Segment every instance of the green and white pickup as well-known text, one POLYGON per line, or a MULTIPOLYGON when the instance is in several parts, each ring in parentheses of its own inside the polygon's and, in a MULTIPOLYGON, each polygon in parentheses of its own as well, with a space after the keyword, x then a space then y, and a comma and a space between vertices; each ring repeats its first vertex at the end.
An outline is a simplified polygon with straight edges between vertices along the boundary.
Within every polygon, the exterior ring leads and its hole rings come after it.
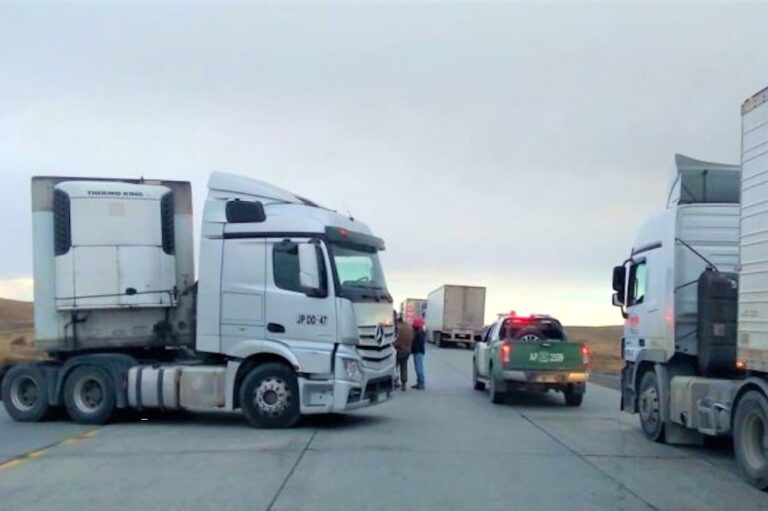
POLYGON ((475 390, 483 390, 488 387, 492 403, 502 403, 506 394, 516 391, 542 391, 555 390, 564 394, 566 405, 579 406, 583 399, 589 374, 589 349, 586 344, 569 342, 559 321, 549 316, 541 315, 522 316, 510 315, 501 317, 487 329, 481 342, 476 343, 473 358, 473 381, 475 390))

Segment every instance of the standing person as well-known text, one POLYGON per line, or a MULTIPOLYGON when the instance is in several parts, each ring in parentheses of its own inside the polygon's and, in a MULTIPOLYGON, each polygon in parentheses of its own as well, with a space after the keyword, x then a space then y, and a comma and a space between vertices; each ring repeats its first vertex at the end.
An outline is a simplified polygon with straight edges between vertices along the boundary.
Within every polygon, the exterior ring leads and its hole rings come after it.
POLYGON ((424 321, 420 318, 415 318, 413 322, 413 341, 411 351, 413 355, 414 365, 417 377, 417 383, 412 388, 421 390, 425 389, 424 361, 425 349, 426 333, 424 329, 424 321))
POLYGON ((407 390, 406 384, 407 382, 407 362, 411 352, 413 337, 413 329, 399 317, 397 323, 397 336, 394 345, 396 350, 397 364, 400 375, 400 387, 403 392, 407 390))

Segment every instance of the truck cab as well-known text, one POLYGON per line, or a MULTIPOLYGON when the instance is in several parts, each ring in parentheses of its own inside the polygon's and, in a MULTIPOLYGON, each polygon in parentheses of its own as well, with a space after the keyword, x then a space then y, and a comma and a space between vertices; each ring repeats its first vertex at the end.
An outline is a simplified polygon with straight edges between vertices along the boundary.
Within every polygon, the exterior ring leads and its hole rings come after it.
MULTIPOLYGON (((632 413, 639 413, 644 432, 651 438, 658 439, 666 432, 673 438, 678 434, 682 443, 687 435, 668 420, 670 387, 667 383, 674 375, 698 375, 700 355, 711 348, 710 338, 702 335, 699 307, 699 280, 705 271, 710 270, 733 276, 739 262, 740 174, 739 166, 700 161, 677 154, 675 160, 676 173, 668 195, 667 208, 661 213, 649 219, 640 229, 629 257, 613 271, 614 304, 621 307, 625 319, 622 353, 625 363, 622 373, 622 409, 632 413)), ((735 313, 730 325, 718 322, 717 328, 723 338, 730 334, 735 349, 735 313)))
MULTIPOLYGON (((391 377, 394 365, 392 303, 378 255, 385 243, 373 235, 365 224, 267 184, 215 172, 209 180, 209 193, 205 204, 200 252, 200 281, 198 285, 197 351, 224 355, 237 382, 253 363, 275 357, 288 362, 297 373, 302 413, 337 412, 385 400, 391 388, 391 377)), ((234 393, 228 407, 240 406, 234 393)))

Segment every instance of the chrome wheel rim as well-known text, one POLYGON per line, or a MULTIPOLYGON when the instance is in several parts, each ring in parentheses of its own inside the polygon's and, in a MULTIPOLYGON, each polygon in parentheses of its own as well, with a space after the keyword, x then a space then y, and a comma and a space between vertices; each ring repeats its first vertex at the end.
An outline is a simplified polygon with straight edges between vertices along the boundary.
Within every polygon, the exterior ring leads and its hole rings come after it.
POLYGON ((33 409, 37 403, 40 396, 39 388, 36 381, 30 376, 25 375, 15 379, 12 385, 10 394, 12 403, 16 409, 23 411, 29 411, 33 409))
POLYGON ((762 416, 753 411, 745 417, 742 430, 742 434, 744 439, 742 443, 744 456, 747 462, 753 469, 758 470, 768 464, 768 428, 762 416))
POLYGON ((81 378, 75 385, 73 395, 75 404, 79 410, 86 412, 92 412, 100 408, 104 401, 104 389, 100 381, 94 378, 81 378))
POLYGON ((540 338, 537 336, 533 334, 526 334, 520 338, 521 341, 528 342, 534 342, 539 340, 540 338))
POLYGON ((659 421, 659 405, 658 392, 655 387, 649 387, 643 391, 640 397, 639 410, 642 422, 651 431, 655 429, 659 421))
POLYGON ((255 390, 253 400, 255 407, 263 413, 274 417, 282 414, 289 408, 292 398, 292 393, 286 381, 281 378, 275 377, 268 377, 261 381, 255 390))

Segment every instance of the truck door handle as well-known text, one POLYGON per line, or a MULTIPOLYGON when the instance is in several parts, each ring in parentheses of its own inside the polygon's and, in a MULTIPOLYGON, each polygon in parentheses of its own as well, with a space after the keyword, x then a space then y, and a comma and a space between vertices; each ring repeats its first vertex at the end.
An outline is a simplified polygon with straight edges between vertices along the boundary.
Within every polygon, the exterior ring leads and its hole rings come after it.
POLYGON ((285 328, 283 325, 275 323, 268 323, 267 328, 268 331, 272 333, 285 333, 285 328))

